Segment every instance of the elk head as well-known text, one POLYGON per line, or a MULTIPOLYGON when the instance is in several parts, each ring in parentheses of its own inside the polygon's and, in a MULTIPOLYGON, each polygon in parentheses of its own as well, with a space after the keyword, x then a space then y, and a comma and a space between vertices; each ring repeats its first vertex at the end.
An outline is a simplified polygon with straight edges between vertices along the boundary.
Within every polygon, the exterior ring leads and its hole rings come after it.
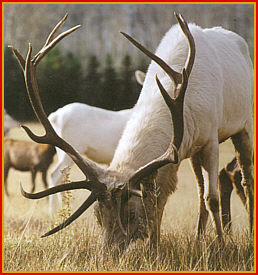
POLYGON ((45 129, 46 134, 43 136, 36 136, 27 126, 22 126, 31 139, 39 143, 46 143, 58 147, 67 153, 73 160, 85 176, 84 180, 60 185, 41 192, 32 194, 25 192, 21 185, 21 191, 23 196, 30 199, 39 199, 65 190, 86 189, 92 193, 89 196, 78 209, 64 222, 43 235, 42 237, 48 236, 59 231, 69 225, 90 207, 94 202, 98 202, 95 213, 104 231, 104 235, 106 243, 125 243, 133 239, 145 237, 149 232, 150 225, 155 219, 155 206, 152 202, 155 195, 154 189, 154 185, 145 183, 154 183, 157 169, 167 164, 178 162, 178 150, 182 141, 184 125, 183 116, 183 104, 189 76, 194 62, 195 52, 195 46, 193 38, 184 19, 179 15, 175 14, 183 32, 184 32, 189 44, 189 51, 187 64, 181 73, 176 72, 157 56, 150 52, 129 36, 123 33, 129 40, 148 56, 160 65, 170 77, 175 87, 175 98, 171 99, 156 75, 156 81, 162 95, 172 115, 174 135, 167 150, 163 155, 140 168, 132 174, 122 175, 118 172, 104 169, 97 164, 82 156, 69 144, 56 134, 45 113, 40 99, 38 86, 36 79, 36 68, 38 64, 47 53, 62 39, 80 27, 79 25, 63 33, 56 37, 57 32, 66 20, 67 15, 58 23, 49 36, 45 44, 39 52, 32 59, 32 48, 30 44, 27 56, 25 61, 16 48, 11 48, 19 63, 23 71, 28 95, 36 116, 45 129))

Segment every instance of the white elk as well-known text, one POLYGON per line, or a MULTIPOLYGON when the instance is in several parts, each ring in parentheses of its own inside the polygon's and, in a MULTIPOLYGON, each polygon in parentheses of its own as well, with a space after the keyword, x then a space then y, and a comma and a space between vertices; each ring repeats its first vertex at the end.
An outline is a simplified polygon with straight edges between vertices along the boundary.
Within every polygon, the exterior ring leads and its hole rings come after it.
MULTIPOLYGON (((98 163, 109 164, 112 159, 123 130, 131 114, 132 109, 128 109, 119 111, 112 111, 80 103, 71 103, 57 110, 49 115, 48 118, 53 127, 60 137, 70 144, 80 153, 85 155, 89 158, 98 163)), ((61 171, 66 167, 71 166, 73 163, 72 159, 63 151, 57 148, 57 162, 51 171, 50 178, 50 187, 56 186, 62 182, 63 175, 61 171)), ((135 73, 136 80, 142 85, 146 74, 138 70, 135 73)), ((54 210, 56 206, 56 196, 54 195, 49 197, 50 211, 54 210)))
POLYGON ((14 119, 9 115, 5 109, 4 110, 4 136, 8 136, 9 133, 11 129, 19 126, 20 124, 19 122, 14 119))
POLYGON ((148 236, 154 241, 158 240, 163 210, 169 195, 175 190, 177 183, 177 171, 181 161, 186 158, 191 158, 200 189, 200 208, 198 234, 204 230, 209 211, 214 222, 218 237, 222 239, 222 228, 219 213, 219 196, 217 187, 219 143, 231 137, 238 153, 241 168, 243 172, 244 186, 247 196, 251 230, 253 221, 253 108, 253 70, 246 42, 239 35, 221 28, 204 29, 193 24, 188 25, 181 16, 176 15, 179 24, 172 27, 163 38, 155 55, 148 51, 127 35, 123 34, 155 61, 149 66, 140 96, 122 135, 109 168, 104 168, 82 156, 55 133, 45 114, 40 101, 36 79, 36 67, 43 56, 62 38, 79 27, 75 27, 55 38, 51 35, 40 52, 32 60, 30 47, 25 61, 17 50, 13 50, 24 72, 27 89, 36 114, 46 130, 46 135, 39 137, 32 133, 27 127, 23 126, 27 133, 34 141, 53 144, 68 153, 86 177, 84 180, 57 186, 35 194, 30 194, 21 189, 23 195, 33 200, 66 190, 87 189, 92 192, 79 209, 63 223, 46 233, 43 237, 50 235, 64 228, 76 219, 95 202, 95 212, 102 227, 105 244, 119 244, 121 248, 131 240, 148 236), (202 167, 207 172, 208 181, 204 184, 202 167))

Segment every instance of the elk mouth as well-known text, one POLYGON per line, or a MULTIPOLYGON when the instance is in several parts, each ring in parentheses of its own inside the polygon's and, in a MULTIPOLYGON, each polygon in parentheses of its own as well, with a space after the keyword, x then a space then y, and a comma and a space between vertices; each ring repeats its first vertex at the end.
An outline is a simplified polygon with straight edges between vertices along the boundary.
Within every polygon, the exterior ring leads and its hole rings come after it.
POLYGON ((110 200, 110 208, 107 201, 103 201, 97 200, 94 206, 94 213, 100 226, 104 233, 104 238, 106 243, 111 244, 123 245, 128 246, 130 242, 140 239, 142 240, 148 237, 149 227, 147 223, 148 219, 144 210, 144 203, 141 198, 133 196, 126 197, 125 193, 121 198, 121 200, 110 200), (112 217, 107 217, 107 212, 109 211, 113 213, 112 217), (118 208, 118 202, 120 206, 118 208))

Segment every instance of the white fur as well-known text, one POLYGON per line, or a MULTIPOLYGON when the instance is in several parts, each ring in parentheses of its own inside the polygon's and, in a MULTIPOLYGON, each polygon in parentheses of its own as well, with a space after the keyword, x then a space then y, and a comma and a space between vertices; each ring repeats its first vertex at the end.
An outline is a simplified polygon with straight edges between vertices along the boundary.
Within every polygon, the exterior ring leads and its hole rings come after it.
MULTIPOLYGON (((184 110, 184 137, 179 152, 179 161, 192 156, 201 150, 204 160, 202 164, 208 173, 209 183, 205 190, 205 197, 218 199, 217 183, 218 169, 218 147, 219 143, 244 129, 248 132, 250 139, 250 146, 253 147, 253 69, 246 42, 239 35, 219 27, 204 29, 193 24, 188 24, 196 45, 196 56, 185 97, 184 110)), ((120 140, 109 169, 130 176, 138 168, 163 154, 167 148, 171 139, 172 126, 171 115, 162 97, 155 81, 156 73, 167 91, 173 96, 174 85, 157 63, 151 62, 143 86, 141 94, 120 140)), ((174 69, 181 72, 185 64, 188 53, 188 46, 186 38, 179 26, 175 25, 165 35, 157 49, 156 54, 160 57, 174 69)), ((175 190, 177 182, 176 172, 179 165, 170 165, 159 170, 158 181, 164 194, 163 198, 166 202, 168 194, 175 190)), ((212 217, 216 220, 220 218, 212 217)))
POLYGON ((11 129, 12 128, 18 127, 20 124, 20 123, 12 118, 6 111, 5 109, 4 112, 4 135, 7 136, 8 136, 9 132, 11 129))
MULTIPOLYGON (((128 120, 132 110, 130 109, 118 111, 111 111, 95 107, 80 103, 72 103, 63 107, 52 113, 48 117, 53 127, 62 138, 69 143, 80 153, 97 162, 106 164, 110 163, 113 157, 115 149, 121 136, 126 123, 128 120)), ((57 152, 58 160, 54 168, 52 169, 50 179, 50 187, 58 185, 62 179, 62 175, 61 170, 68 166, 72 166, 73 162, 69 156, 59 148, 56 148, 57 152)), ((50 208, 55 209, 55 196, 50 196, 50 208)))
MULTIPOLYGON (((122 134, 122 132, 131 114, 132 109, 130 109, 119 111, 111 111, 95 107, 80 103, 71 103, 50 114, 48 118, 56 131, 63 139, 69 143, 80 153, 85 155, 89 158, 98 163, 109 164, 113 157, 115 149, 122 134)), ((62 175, 61 170, 68 166, 72 166, 73 162, 69 156, 63 151, 56 147, 58 160, 51 172, 50 187, 58 185, 62 180, 62 175)), ((145 77, 145 73, 138 70, 134 73, 138 84, 142 85, 145 77)), ((55 207, 56 196, 50 196, 50 211, 52 211, 55 207)))

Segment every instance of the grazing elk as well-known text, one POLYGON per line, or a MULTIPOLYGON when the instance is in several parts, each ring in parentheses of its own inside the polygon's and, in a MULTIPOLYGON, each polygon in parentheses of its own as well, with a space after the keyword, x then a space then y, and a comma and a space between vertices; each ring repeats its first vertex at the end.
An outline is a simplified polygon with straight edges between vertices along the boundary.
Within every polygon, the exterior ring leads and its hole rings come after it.
POLYGON ((38 144, 34 142, 27 141, 17 140, 10 138, 4 138, 4 184, 6 195, 9 195, 7 185, 7 180, 9 169, 13 168, 20 171, 31 171, 32 185, 31 192, 34 192, 35 188, 35 180, 37 172, 42 172, 42 179, 45 187, 48 188, 47 179, 47 171, 49 167, 53 160, 54 155, 56 151, 54 146, 46 144, 38 144))
POLYGON ((154 242, 158 240, 162 215, 168 196, 175 190, 177 183, 177 171, 181 161, 186 158, 191 158, 198 181, 200 199, 199 234, 204 230, 209 210, 214 222, 218 237, 222 239, 222 228, 219 213, 219 196, 217 187, 218 173, 218 144, 231 136, 236 149, 239 153, 239 158, 244 177, 244 186, 247 196, 251 229, 253 221, 253 117, 252 113, 253 99, 253 70, 246 42, 235 33, 219 28, 203 29, 193 24, 187 24, 181 15, 175 15, 179 23, 171 28, 163 38, 154 55, 127 35, 125 36, 153 60, 148 69, 141 93, 120 140, 111 163, 108 168, 101 167, 96 163, 82 156, 67 143, 56 134, 46 116, 41 103, 36 78, 36 68, 39 62, 56 43, 80 26, 75 27, 54 38, 54 35, 64 20, 58 24, 39 53, 33 59, 31 44, 25 61, 16 49, 12 48, 23 70, 28 94, 36 114, 46 131, 45 135, 40 137, 33 134, 29 128, 23 126, 28 135, 35 141, 54 145, 65 151, 73 160, 85 175, 85 180, 60 185, 35 194, 26 193, 21 186, 22 195, 31 199, 38 199, 59 192, 76 189, 87 189, 92 192, 79 209, 64 222, 42 236, 48 236, 66 227, 83 213, 95 202, 95 212, 102 227, 105 244, 119 244, 122 249, 131 240, 148 236, 154 242), (208 181, 203 184, 202 167, 208 173, 208 181))
POLYGON ((19 126, 20 124, 19 122, 14 119, 9 115, 5 109, 4 110, 4 136, 8 136, 9 133, 11 129, 19 126))
MULTIPOLYGON (((80 153, 85 155, 89 158, 98 163, 109 164, 112 159, 123 130, 131 114, 132 109, 128 109, 119 111, 112 111, 99 108, 80 103, 71 103, 57 110, 49 115, 48 118, 51 124, 60 137, 70 144, 80 153)), ((57 162, 51 171, 50 176, 50 188, 59 185, 62 181, 62 175, 61 170, 68 166, 72 165, 73 161, 65 152, 60 149, 56 148, 57 152, 57 162)), ((137 69, 135 76, 138 83, 142 85, 144 81, 145 74, 137 69)), ((56 206, 56 194, 49 197, 50 211, 54 210, 56 206)))

